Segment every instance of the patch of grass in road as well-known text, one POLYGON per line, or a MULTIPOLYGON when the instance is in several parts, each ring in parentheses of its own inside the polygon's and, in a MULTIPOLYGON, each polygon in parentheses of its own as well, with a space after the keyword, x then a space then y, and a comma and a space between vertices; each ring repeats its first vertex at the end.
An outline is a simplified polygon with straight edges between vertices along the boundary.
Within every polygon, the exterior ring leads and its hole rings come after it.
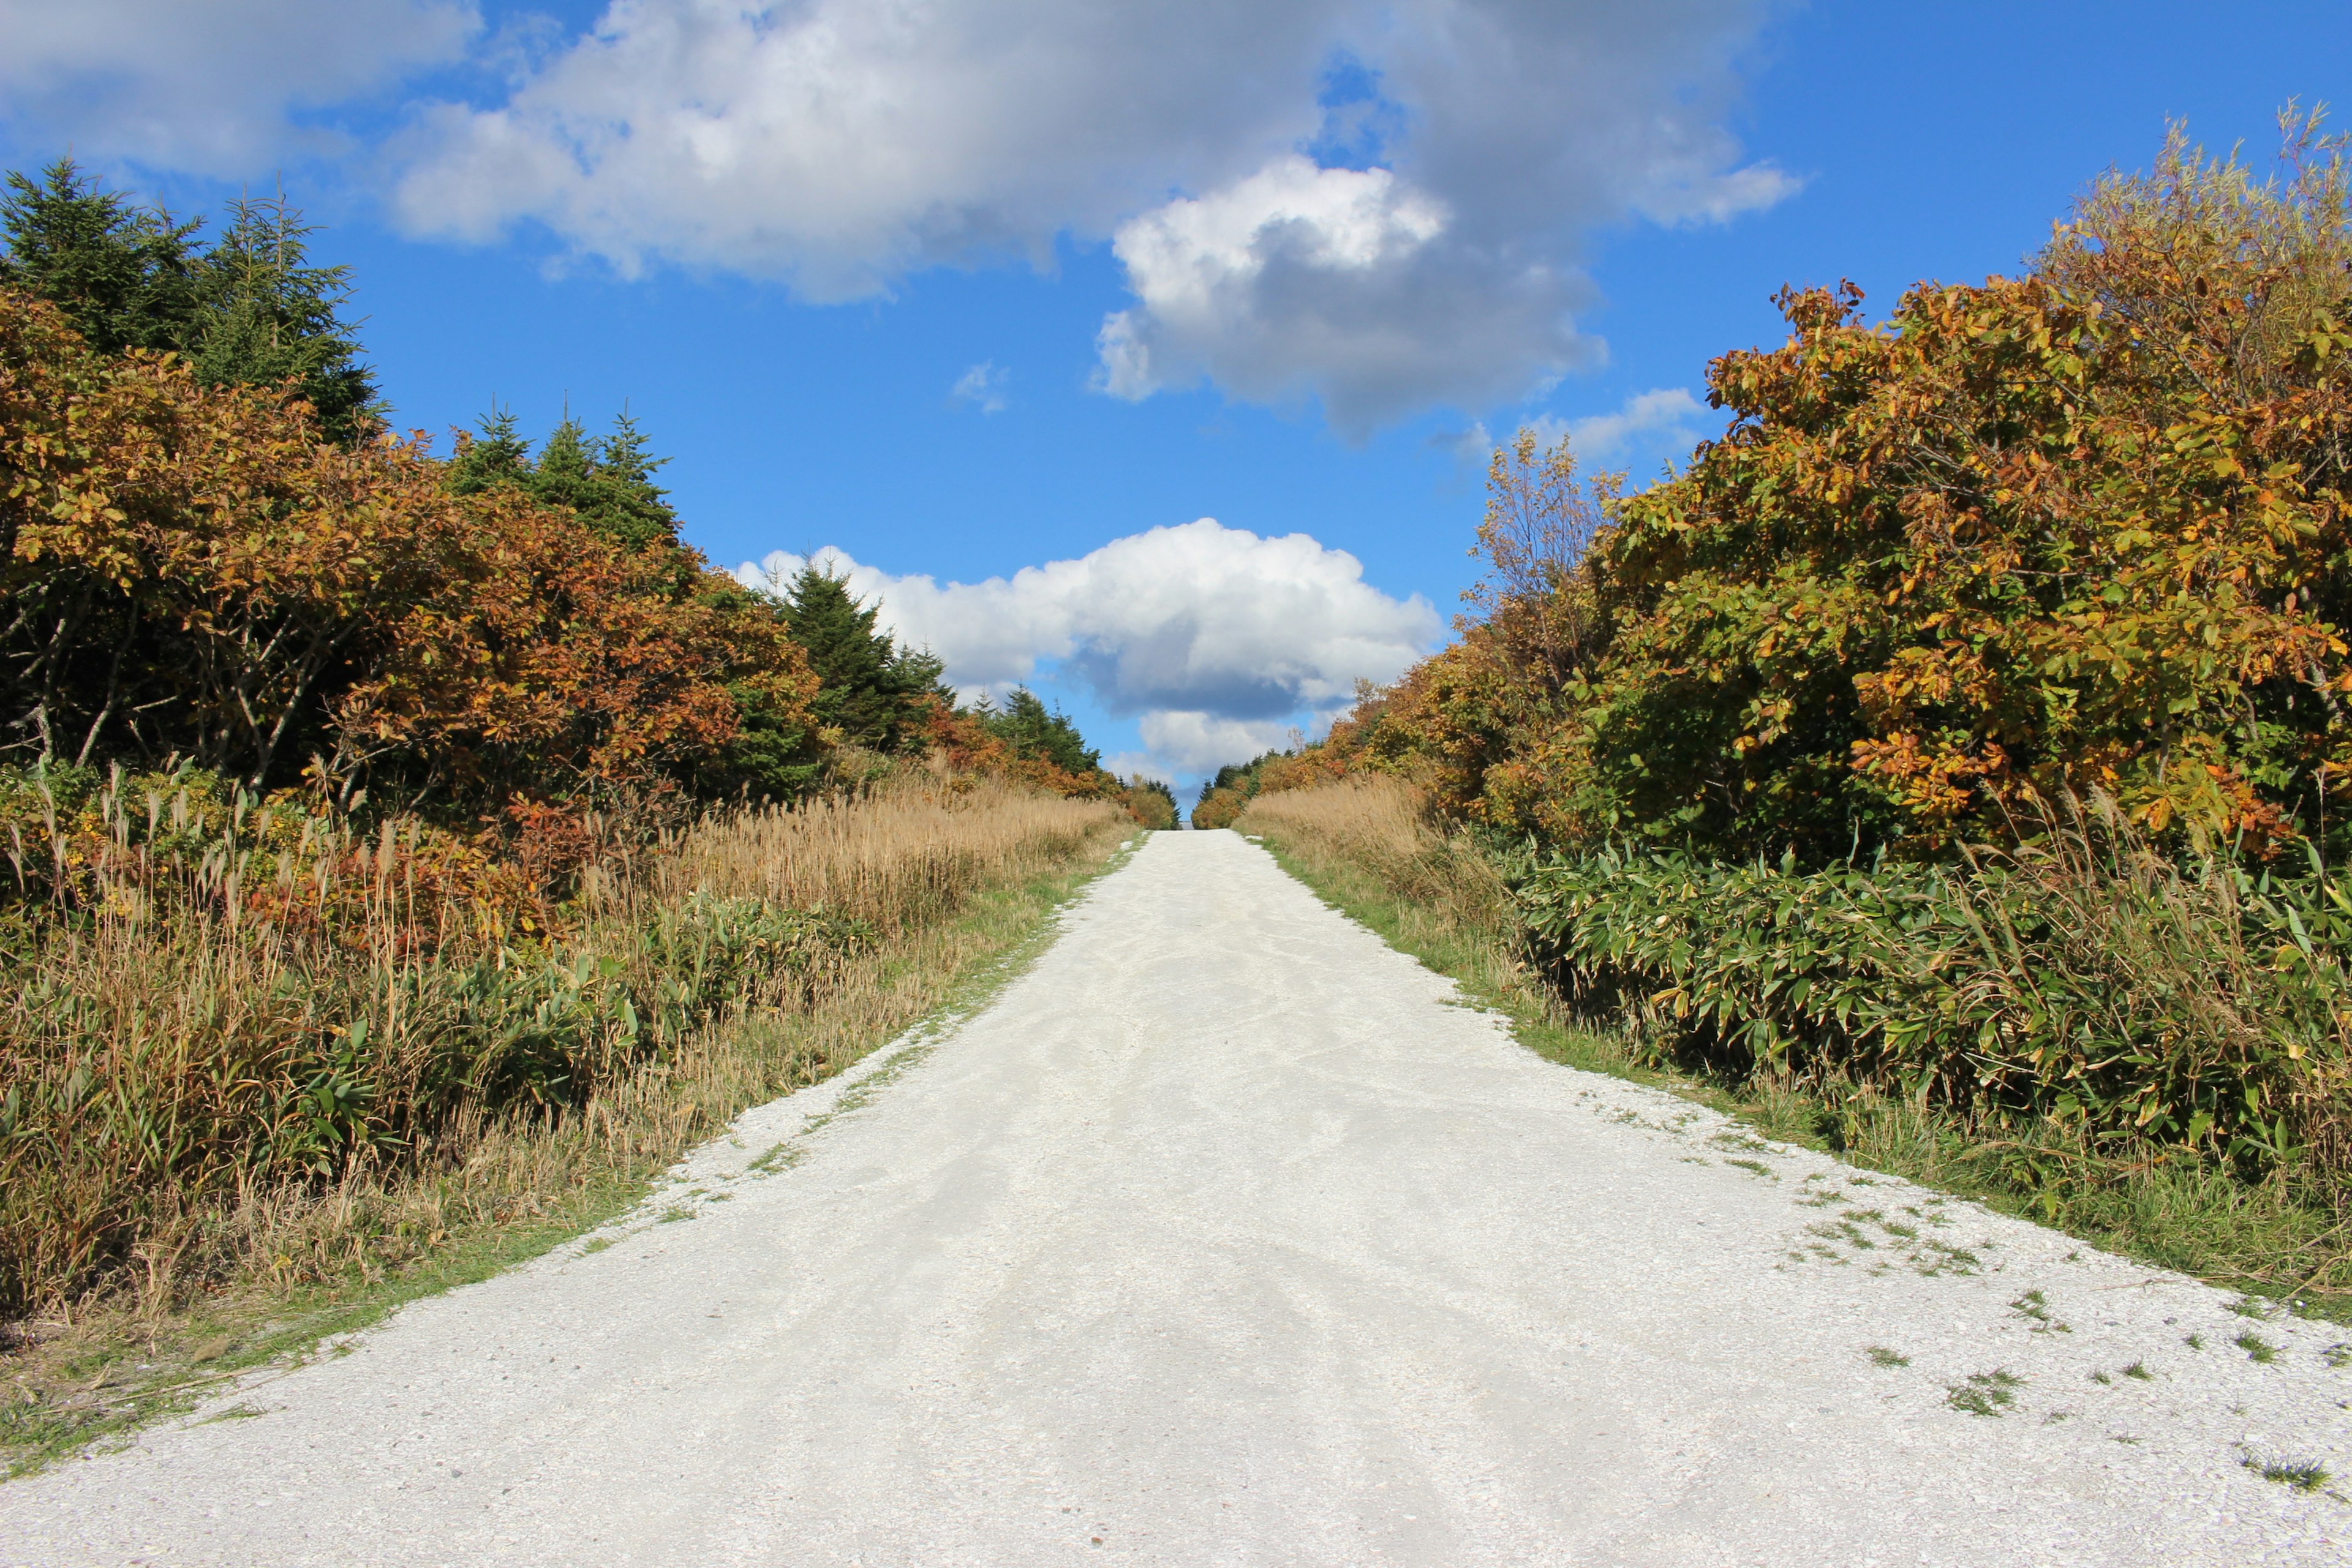
POLYGON ((1883 1368, 1895 1368, 1906 1366, 1910 1363, 1908 1357, 1890 1348, 1882 1346, 1872 1346, 1867 1348, 1865 1354, 1874 1365, 1883 1368))
POLYGON ((2242 1459, 2242 1464, 2268 1480, 2305 1492, 2317 1492, 2333 1478, 2325 1468, 2315 1463, 2302 1463, 2266 1458, 2248 1452, 2242 1459))
MULTIPOLYGON (((1330 906, 1458 985, 1472 1003, 1504 1016, 1521 1043, 1550 1061, 1651 1087, 1727 1114, 1753 1132, 1732 1135, 1830 1152, 1850 1165, 1885 1173, 2047 1226, 2122 1256, 2263 1298, 2303 1316, 2352 1323, 2352 1262, 2342 1249, 2341 1224, 2266 1184, 2250 1184, 2194 1160, 2156 1160, 2094 1180, 2064 1128, 2041 1123, 1994 1134, 1851 1082, 1809 1083, 1768 1075, 1731 1083, 1660 1064, 1627 1029, 1597 1026, 1570 1013, 1522 958, 1507 888, 1467 839, 1428 833, 1412 849, 1245 820, 1244 825, 1281 867, 1330 906)), ((1913 1264, 1922 1273, 1974 1272, 1979 1263, 1967 1250, 1936 1245, 1913 1264)))
POLYGON ((2029 1321, 2035 1333, 2072 1333, 2071 1326, 2057 1319, 2050 1312, 2044 1293, 2038 1289, 2029 1290, 2010 1303, 2011 1310, 2029 1321))
MULTIPOLYGON (((76 1453, 121 1447, 141 1426, 190 1411, 257 1369, 295 1367, 414 1300, 494 1277, 614 1221, 639 1204, 680 1154, 776 1091, 774 1069, 719 1075, 688 1105, 649 1099, 621 1110, 621 1125, 572 1139, 542 1162, 556 1176, 525 1194, 476 1192, 468 1170, 443 1174, 447 1219, 416 1258, 387 1269, 361 1258, 336 1277, 260 1279, 157 1316, 120 1309, 33 1322, 0 1351, 0 1481, 32 1472, 76 1453)), ((856 990, 802 1013, 745 1019, 730 1028, 725 1048, 750 1061, 786 1062, 798 1088, 833 1077, 911 1031, 926 1038, 977 1010, 1043 953, 1055 933, 1055 916, 1094 880, 1122 865, 1145 836, 1113 829, 1060 870, 974 893, 952 917, 875 954, 856 990)), ((866 1097, 910 1064, 901 1063, 851 1091, 866 1097)), ((583 1258, 610 1248, 617 1237, 598 1235, 579 1248, 583 1258)), ((770 1150, 765 1168, 786 1168, 800 1157, 770 1150)), ((832 1115, 866 1102, 845 1095, 832 1115)))
POLYGON ((2278 1352, 2276 1347, 2249 1329, 2238 1334, 2232 1342, 2237 1347, 2245 1352, 2249 1359, 2258 1363, 2268 1364, 2276 1361, 2278 1352))
POLYGON ((2002 1368, 1991 1372, 1969 1375, 1964 1383, 1951 1386, 1947 1393, 1947 1404, 1953 1409, 1981 1417, 1997 1417, 2014 1404, 2016 1390, 2023 1386, 2025 1380, 2002 1368))

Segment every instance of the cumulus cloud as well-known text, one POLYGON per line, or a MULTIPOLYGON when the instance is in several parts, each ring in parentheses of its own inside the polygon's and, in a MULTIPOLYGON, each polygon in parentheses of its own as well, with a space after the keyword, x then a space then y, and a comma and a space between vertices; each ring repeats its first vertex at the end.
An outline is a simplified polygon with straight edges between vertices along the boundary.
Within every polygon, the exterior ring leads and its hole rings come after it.
POLYGON ((1139 727, 1151 755, 1163 759, 1180 773, 1192 775, 1211 773, 1227 763, 1246 761, 1287 744, 1297 728, 1278 721, 1233 720, 1201 711, 1175 710, 1146 714, 1139 727))
MULTIPOLYGON (((1547 449, 1567 436, 1580 461, 1602 464, 1622 459, 1636 449, 1687 447, 1700 441, 1711 411, 1685 388, 1667 388, 1633 395, 1612 413, 1570 419, 1549 414, 1538 415, 1512 428, 1530 430, 1547 449)), ((1430 437, 1430 445, 1450 452, 1465 466, 1485 467, 1499 443, 1482 420, 1463 430, 1441 432, 1430 437)))
POLYGON ((1535 381, 1599 356, 1597 347, 1575 330, 1570 312, 1591 294, 1581 274, 1547 266, 1514 264, 1450 239, 1453 214, 1435 197, 1402 184, 1390 170, 1321 168, 1294 154, 1207 198, 1177 200, 1122 226, 1114 244, 1139 303, 1107 319, 1098 337, 1103 389, 1129 400, 1207 379, 1244 400, 1278 404, 1318 394, 1333 423, 1351 436, 1433 401, 1474 405, 1516 395, 1535 381))
POLYGON ((340 103, 391 83, 412 70, 457 59, 481 28, 473 0, 0 0, 0 113, 18 139, 72 143, 79 153, 210 174, 250 173, 253 161, 277 150, 325 144, 322 135, 289 125, 289 112, 340 103))
POLYGON ((983 416, 1003 412, 1008 405, 1004 391, 1010 374, 989 361, 971 366, 950 388, 950 402, 977 408, 983 416))
MULTIPOLYGON (((928 575, 893 576, 832 549, 816 552, 820 564, 846 574, 855 593, 882 601, 880 623, 908 645, 929 647, 946 662, 948 679, 968 695, 1001 692, 1052 666, 1061 679, 1085 686, 1111 714, 1139 717, 1145 742, 1163 769, 1184 772, 1257 753, 1299 721, 1347 707, 1358 679, 1391 681, 1439 639, 1440 617, 1420 595, 1399 600, 1365 583, 1357 559, 1299 532, 1268 539, 1206 519, 1118 539, 1080 558, 1050 563, 977 584, 940 583, 928 575)), ((803 558, 781 551, 738 571, 752 585, 778 585, 800 569, 803 558)))
POLYGON ((1709 410, 1685 388, 1654 389, 1632 396, 1614 413, 1571 420, 1566 425, 1575 451, 1581 457, 1598 461, 1622 457, 1634 444, 1691 446, 1701 438, 1699 426, 1707 417, 1709 410))
POLYGON ((1600 354, 1572 319, 1592 296, 1578 261, 1584 235, 1607 223, 1717 223, 1784 198, 1794 184, 1767 164, 1746 163, 1722 122, 1761 0, 1297 0, 1272 7, 1252 0, 936 0, 914 8, 852 0, 615 0, 593 30, 521 76, 499 102, 431 105, 415 121, 395 205, 413 231, 481 240, 528 218, 627 272, 660 260, 786 279, 814 300, 872 296, 912 268, 1027 255, 1047 263, 1058 237, 1111 240, 1136 299, 1101 324, 1099 386, 1127 398, 1205 380, 1254 402, 1318 398, 1349 434, 1435 403, 1476 405, 1525 395, 1600 354))
POLYGON ((1099 387, 1130 399, 1206 380, 1235 397, 1271 404, 1317 399, 1349 436, 1434 404, 1474 410, 1532 395, 1602 353, 1574 320, 1593 297, 1580 263, 1586 236, 1611 224, 1717 224, 1785 198, 1795 182, 1745 156, 1724 125, 1767 0, 612 0, 591 28, 572 37, 526 14, 491 38, 472 0, 0 0, 0 114, 87 151, 211 173, 252 172, 261 153, 320 138, 316 113, 473 50, 463 81, 492 84, 478 100, 412 102, 389 156, 394 213, 411 233, 485 241, 529 222, 628 274, 661 262, 780 279, 820 302, 880 295, 912 269, 1027 257, 1050 268, 1057 241, 1109 242, 1134 294, 1098 330, 1099 387))

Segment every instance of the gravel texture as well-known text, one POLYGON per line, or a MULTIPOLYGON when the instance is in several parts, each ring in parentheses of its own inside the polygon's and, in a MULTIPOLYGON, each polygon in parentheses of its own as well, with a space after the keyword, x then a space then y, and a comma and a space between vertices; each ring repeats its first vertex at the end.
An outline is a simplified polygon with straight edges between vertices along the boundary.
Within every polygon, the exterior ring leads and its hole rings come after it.
POLYGON ((2340 1326, 2237 1315, 2224 1292, 2108 1258, 2053 1233, 1775 1144, 1672 1097, 1543 1063, 1436 977, 1323 905, 1232 833, 1157 835, 1067 914, 1057 942, 981 1015, 880 1055, 866 1071, 751 1112, 629 1219, 504 1277, 419 1303, 308 1367, 245 1386, 125 1450, 0 1487, 0 1561, 11 1564, 1046 1564, 1119 1558, 1183 1564, 2342 1564, 2352 1560, 2352 1377, 2340 1326), (2328 1470, 2315 1491, 2265 1478, 2247 1461, 2328 1470))

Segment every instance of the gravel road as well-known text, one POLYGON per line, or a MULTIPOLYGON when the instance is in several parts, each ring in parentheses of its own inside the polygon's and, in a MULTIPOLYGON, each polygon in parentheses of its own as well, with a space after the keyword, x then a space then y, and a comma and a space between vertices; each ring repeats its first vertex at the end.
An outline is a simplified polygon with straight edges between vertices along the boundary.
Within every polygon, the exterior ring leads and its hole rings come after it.
POLYGON ((0 1561, 11 1564, 1035 1565, 1123 1559, 1181 1564, 2343 1564, 2352 1560, 2352 1379, 2342 1327, 2233 1315, 2227 1295, 1815 1154, 1764 1143, 1675 1099, 1544 1063, 1434 976, 1320 904, 1247 840, 1228 832, 1157 835, 1067 914, 1057 942, 981 1015, 875 1058, 866 1071, 751 1112, 628 1220, 502 1278, 420 1303, 304 1369, 257 1381, 120 1452, 0 1487, 0 1561), (2331 1471, 2314 1492, 2265 1478, 2246 1460, 2331 1471))

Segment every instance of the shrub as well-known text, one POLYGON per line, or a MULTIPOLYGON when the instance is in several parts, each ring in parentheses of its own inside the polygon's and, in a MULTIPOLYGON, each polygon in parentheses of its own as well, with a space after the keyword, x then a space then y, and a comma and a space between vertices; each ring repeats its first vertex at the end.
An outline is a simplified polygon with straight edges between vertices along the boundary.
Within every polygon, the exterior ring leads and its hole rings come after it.
POLYGON ((2352 896, 2333 875, 2255 873, 2217 856, 2179 862, 2153 854, 2108 804, 2052 824, 2021 847, 1948 864, 1730 865, 1673 855, 1609 852, 1538 866, 1518 894, 1538 951, 1571 1002, 1611 1015, 1633 1012, 1657 1049, 1740 1078, 1756 1070, 1851 1080, 1976 1116, 1988 1127, 2047 1117, 2115 1150, 2154 1143, 2226 1157, 2253 1175, 2313 1158, 2328 1169, 2352 1168, 2352 980, 2343 956, 2352 946, 2352 896))

